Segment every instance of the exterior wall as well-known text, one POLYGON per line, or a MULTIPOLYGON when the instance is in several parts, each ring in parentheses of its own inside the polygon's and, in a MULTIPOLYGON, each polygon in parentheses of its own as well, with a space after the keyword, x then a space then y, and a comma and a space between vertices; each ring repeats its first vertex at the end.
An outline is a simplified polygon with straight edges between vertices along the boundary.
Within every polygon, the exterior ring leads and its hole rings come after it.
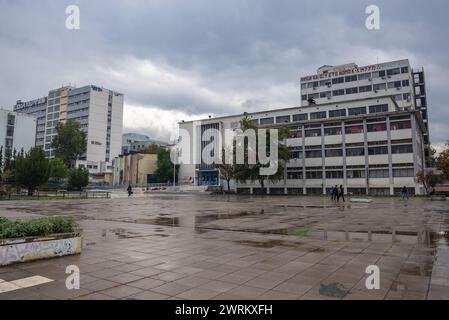
MULTIPOLYGON (((260 113, 246 114, 252 119, 258 120, 273 117, 275 123, 261 127, 274 127, 287 126, 299 132, 300 137, 296 136, 286 140, 287 146, 294 147, 304 155, 311 145, 321 152, 319 157, 293 159, 289 162, 286 174, 286 178, 274 184, 268 184, 268 188, 273 188, 273 192, 294 193, 299 190, 303 194, 316 193, 321 194, 326 193, 326 189, 334 185, 343 185, 346 191, 352 193, 365 193, 391 195, 399 188, 406 186, 413 189, 416 194, 422 193, 422 188, 414 180, 417 170, 423 167, 422 162, 423 157, 422 136, 424 125, 418 111, 399 111, 395 101, 390 97, 306 107, 275 110, 260 113), (383 112, 333 118, 329 118, 329 111, 362 105, 388 104, 388 108, 383 112), (293 115, 299 113, 311 114, 311 112, 326 111, 327 119, 293 121, 293 115), (325 150, 342 149, 342 156, 326 156, 325 150), (311 126, 319 132, 319 136, 304 137, 311 126), (285 123, 276 123, 276 117, 290 115, 290 121, 285 123), (362 148, 364 154, 347 154, 349 149, 362 148), (288 178, 290 171, 302 175, 300 179, 288 178), (339 134, 326 134, 333 128, 341 130, 339 134), (360 127, 361 133, 351 133, 354 126, 360 127), (322 176, 314 178, 310 172, 316 172, 322 176), (382 154, 374 154, 380 150, 382 154), (367 131, 380 130, 375 132, 367 131)), ((192 145, 181 145, 194 153, 194 149, 201 150, 200 135, 194 137, 193 133, 201 127, 211 123, 220 123, 222 129, 234 128, 243 115, 237 115, 199 121, 180 123, 180 128, 188 131, 193 141, 192 145)), ((193 176, 197 179, 201 166, 197 164, 182 164, 179 171, 179 181, 185 181, 186 177, 193 176)), ((259 188, 258 183, 237 184, 236 188, 259 188)))
POLYGON ((147 176, 152 174, 156 171, 157 167, 157 154, 144 154, 136 153, 117 157, 114 160, 113 182, 114 186, 126 186, 130 184, 133 186, 143 186, 147 185, 147 176))
POLYGON ((37 120, 36 117, 7 110, 0 109, 0 144, 3 148, 3 156, 9 148, 11 153, 15 150, 19 152, 23 149, 24 152, 28 152, 35 145, 36 133, 36 124, 37 120), (9 114, 15 120, 12 122, 8 122, 8 118, 9 114), (12 131, 12 137, 10 134, 12 131))

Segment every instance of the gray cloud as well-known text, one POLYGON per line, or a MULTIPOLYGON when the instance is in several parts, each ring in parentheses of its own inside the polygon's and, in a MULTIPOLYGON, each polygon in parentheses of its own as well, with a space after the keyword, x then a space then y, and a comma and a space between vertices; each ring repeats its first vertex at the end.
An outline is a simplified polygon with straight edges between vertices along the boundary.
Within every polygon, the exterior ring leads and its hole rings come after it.
POLYGON ((365 27, 365 8, 373 1, 286 1, 254 0, 214 1, 196 0, 66 1, 50 1, 0 0, 0 107, 11 107, 17 99, 30 99, 45 95, 48 89, 71 83, 79 85, 94 83, 125 93, 125 130, 144 132, 156 138, 169 138, 177 121, 210 114, 218 115, 299 105, 299 76, 313 73, 320 65, 353 62, 363 65, 394 59, 409 58, 413 66, 425 66, 427 76, 430 124, 432 142, 441 143, 449 138, 449 128, 446 123, 449 113, 445 100, 449 67, 447 35, 449 30, 446 16, 449 6, 445 1, 412 2, 404 0, 375 2, 381 8, 381 31, 368 31, 365 27), (65 30, 65 6, 77 3, 81 12, 81 31, 65 30))

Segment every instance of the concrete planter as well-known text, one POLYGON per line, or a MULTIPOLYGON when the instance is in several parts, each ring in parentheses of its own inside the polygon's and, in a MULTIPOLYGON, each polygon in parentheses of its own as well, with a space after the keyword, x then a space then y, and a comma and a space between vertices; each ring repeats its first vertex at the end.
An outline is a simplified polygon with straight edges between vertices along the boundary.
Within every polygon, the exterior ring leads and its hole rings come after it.
POLYGON ((41 237, 29 237, 10 239, 6 239, 0 240, 0 266, 8 265, 13 263, 24 262, 61 256, 77 254, 81 253, 82 243, 81 232, 73 232, 75 233, 57 234, 41 237))

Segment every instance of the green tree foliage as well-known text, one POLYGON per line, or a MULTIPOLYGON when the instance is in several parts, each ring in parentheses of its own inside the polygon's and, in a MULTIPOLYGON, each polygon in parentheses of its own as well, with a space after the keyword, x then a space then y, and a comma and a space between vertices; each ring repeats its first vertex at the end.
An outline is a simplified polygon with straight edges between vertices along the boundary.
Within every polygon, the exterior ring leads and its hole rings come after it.
POLYGON ((44 184, 48 181, 49 175, 49 160, 45 156, 44 152, 41 148, 35 147, 23 156, 19 154, 15 161, 15 181, 18 186, 27 188, 29 196, 33 195, 35 189, 40 186, 44 184))
MULTIPOLYGON (((173 182, 173 173, 174 167, 173 169, 173 164, 171 161, 170 155, 170 151, 162 148, 159 148, 158 152, 157 153, 158 157, 157 158, 157 168, 155 172, 155 175, 159 183, 173 182)), ((176 165, 176 169, 179 168, 179 165, 176 165)))
POLYGON ((442 174, 442 178, 445 180, 449 180, 449 141, 446 145, 445 149, 441 152, 437 158, 436 165, 439 170, 441 170, 442 174))
MULTIPOLYGON (((269 167, 269 164, 264 164, 260 163, 258 158, 256 164, 248 164, 248 147, 245 142, 245 148, 244 165, 237 165, 237 180, 244 183, 249 179, 251 182, 258 181, 262 190, 262 194, 266 193, 265 185, 267 181, 276 182, 283 178, 286 165, 291 157, 291 153, 287 146, 282 142, 290 136, 290 130, 286 127, 278 127, 278 139, 277 143, 278 151, 277 171, 272 175, 260 175, 260 168, 269 167)), ((259 154, 258 145, 259 127, 252 122, 246 115, 241 121, 241 127, 243 131, 250 129, 254 130, 256 134, 256 153, 259 154)), ((269 130, 267 128, 266 133, 267 150, 260 150, 261 155, 262 153, 270 154, 269 146, 270 136, 269 130)))
POLYGON ((0 146, 0 175, 3 171, 3 146, 0 146))
POLYGON ((416 181, 424 186, 425 189, 427 194, 431 194, 433 191, 435 186, 441 181, 441 177, 436 174, 433 170, 422 170, 417 173, 416 177, 416 181))
POLYGON ((86 152, 87 147, 86 138, 86 134, 80 130, 80 125, 78 122, 69 120, 65 123, 59 123, 56 129, 58 134, 53 138, 52 145, 53 149, 54 147, 56 157, 61 158, 68 167, 72 167, 75 160, 80 156, 86 152))
POLYGON ((64 162, 61 158, 52 158, 54 159, 50 159, 49 166, 49 176, 51 180, 57 183, 59 183, 68 176, 68 169, 64 162))
POLYGON ((68 185, 69 189, 76 190, 81 190, 88 185, 89 181, 89 173, 87 169, 85 168, 70 168, 68 174, 68 185))
POLYGON ((221 159, 221 163, 214 163, 214 167, 219 170, 220 178, 225 181, 226 181, 227 185, 227 192, 229 193, 231 192, 230 187, 230 181, 238 176, 242 167, 235 164, 236 163, 235 150, 235 140, 234 143, 234 149, 228 146, 223 148, 222 147, 221 159), (233 162, 228 164, 227 162, 226 164, 226 152, 231 152, 231 149, 233 152, 232 154, 233 158, 233 162))

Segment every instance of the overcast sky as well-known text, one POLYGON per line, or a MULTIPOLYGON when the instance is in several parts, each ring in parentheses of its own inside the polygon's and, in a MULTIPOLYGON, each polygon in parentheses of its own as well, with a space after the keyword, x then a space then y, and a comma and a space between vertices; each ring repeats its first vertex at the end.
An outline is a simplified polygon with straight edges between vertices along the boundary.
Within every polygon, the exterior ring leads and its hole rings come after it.
POLYGON ((299 76, 315 73, 316 68, 324 64, 333 65, 354 62, 361 66, 392 60, 408 58, 414 68, 423 66, 426 72, 431 138, 432 143, 442 144, 449 139, 449 105, 447 101, 449 65, 449 23, 447 19, 449 4, 446 0, 413 1, 409 0, 368 1, 356 0, 303 1, 257 0, 140 0, 38 1, 0 0, 0 107, 11 109, 17 99, 27 100, 45 96, 49 89, 69 84, 80 86, 94 84, 125 93, 124 132, 144 132, 153 138, 168 140, 173 134, 177 121, 213 116, 300 105, 299 76), (380 31, 370 31, 365 28, 365 8, 371 4, 379 5, 381 12, 380 31), (70 3, 80 7, 80 30, 65 29, 65 9, 70 3))

